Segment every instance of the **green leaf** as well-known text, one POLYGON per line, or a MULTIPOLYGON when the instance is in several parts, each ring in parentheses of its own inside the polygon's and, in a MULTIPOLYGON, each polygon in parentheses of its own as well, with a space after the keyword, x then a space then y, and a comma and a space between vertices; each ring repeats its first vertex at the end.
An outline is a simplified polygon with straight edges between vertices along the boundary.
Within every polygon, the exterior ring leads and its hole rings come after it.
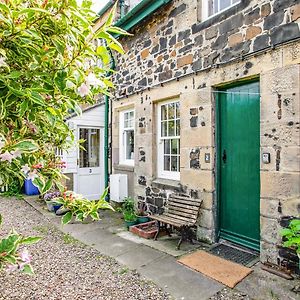
POLYGON ((118 43, 111 43, 107 46, 110 48, 122 54, 126 53, 125 52, 121 44, 117 42, 118 43))
POLYGON ((126 35, 128 36, 133 35, 124 30, 120 28, 115 26, 110 26, 112 27, 108 27, 107 30, 106 28, 107 32, 118 34, 121 35, 126 35))
POLYGON ((31 95, 30 98, 33 102, 42 106, 45 106, 46 105, 45 102, 44 98, 37 92, 35 91, 31 91, 31 95))
POLYGON ((22 73, 19 71, 13 71, 11 72, 7 75, 4 77, 15 79, 15 78, 19 78, 20 77, 22 73))
POLYGON ((25 237, 27 238, 23 238, 20 243, 21 244, 27 244, 27 245, 36 243, 41 240, 41 237, 25 237))
POLYGON ((55 84, 60 91, 62 92, 64 91, 66 87, 66 83, 67 73, 64 71, 58 71, 55 76, 54 80, 55 84))
POLYGON ((52 179, 48 179, 46 183, 42 192, 43 194, 49 191, 51 188, 53 184, 53 180, 52 179))
POLYGON ((30 153, 37 151, 39 148, 38 144, 35 142, 31 140, 24 140, 19 142, 14 145, 14 148, 20 150, 21 152, 30 153))
POLYGON ((34 273, 31 265, 30 264, 26 264, 22 270, 22 272, 29 275, 33 275, 34 273))
POLYGON ((64 225, 67 224, 71 221, 72 217, 72 212, 68 212, 63 216, 62 220, 62 224, 64 225))
POLYGON ((0 227, 2 225, 3 221, 2 215, 0 213, 0 227))
POLYGON ((60 40, 52 38, 52 41, 55 46, 56 50, 62 55, 64 55, 65 46, 60 40))
POLYGON ((43 191, 45 184, 44 180, 39 176, 40 177, 36 177, 32 182, 39 190, 39 191, 43 191))
POLYGON ((90 215, 92 219, 97 221, 98 219, 99 221, 99 215, 97 211, 93 211, 95 212, 91 212, 90 215))

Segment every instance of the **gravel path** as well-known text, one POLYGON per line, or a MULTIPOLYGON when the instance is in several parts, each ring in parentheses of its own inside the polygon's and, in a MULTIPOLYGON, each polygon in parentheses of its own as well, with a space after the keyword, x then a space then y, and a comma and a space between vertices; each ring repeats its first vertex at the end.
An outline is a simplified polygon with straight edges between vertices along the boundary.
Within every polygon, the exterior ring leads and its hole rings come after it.
POLYGON ((5 234, 13 227, 20 233, 32 235, 38 235, 44 237, 39 243, 27 247, 33 257, 33 267, 36 275, 31 276, 18 273, 0 273, 0 299, 6 300, 13 299, 18 300, 45 299, 49 300, 102 299, 108 300, 137 299, 172 299, 169 295, 152 283, 141 278, 139 274, 119 264, 113 259, 102 255, 97 251, 80 243, 71 237, 62 233, 55 228, 41 215, 25 202, 21 200, 8 199, 0 198, 0 212, 4 218, 4 222, 0 232, 0 236, 5 234))

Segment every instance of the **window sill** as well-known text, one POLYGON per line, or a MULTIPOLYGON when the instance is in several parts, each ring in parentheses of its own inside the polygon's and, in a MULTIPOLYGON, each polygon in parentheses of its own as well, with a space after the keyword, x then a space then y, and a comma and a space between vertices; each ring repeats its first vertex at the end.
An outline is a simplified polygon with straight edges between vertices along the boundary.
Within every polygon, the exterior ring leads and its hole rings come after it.
POLYGON ((180 181, 167 179, 161 178, 156 178, 156 179, 152 181, 152 185, 157 187, 160 188, 170 187, 171 188, 181 189, 181 186, 180 181))
POLYGON ((114 170, 121 171, 130 172, 134 172, 134 166, 121 164, 117 164, 119 165, 114 165, 114 170))
POLYGON ((223 11, 211 16, 204 20, 203 19, 202 15, 198 17, 198 21, 199 23, 194 25, 194 29, 197 33, 198 32, 212 26, 225 20, 235 15, 236 15, 244 9, 250 4, 250 0, 241 0, 241 2, 234 5, 224 10, 223 11))

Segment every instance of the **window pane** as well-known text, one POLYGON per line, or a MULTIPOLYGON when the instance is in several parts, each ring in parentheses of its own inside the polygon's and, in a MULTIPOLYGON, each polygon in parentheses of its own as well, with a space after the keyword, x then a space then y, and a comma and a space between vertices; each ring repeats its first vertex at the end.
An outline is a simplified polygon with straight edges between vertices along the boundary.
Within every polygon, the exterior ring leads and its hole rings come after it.
POLYGON ((167 121, 163 121, 161 124, 161 136, 163 137, 168 136, 168 130, 167 132, 168 123, 167 121))
POLYGON ((129 160, 134 159, 134 131, 132 130, 127 130, 129 131, 125 131, 125 159, 129 160))
POLYGON ((168 131, 169 129, 168 133, 168 136, 175 136, 175 121, 173 120, 171 121, 169 121, 168 124, 168 131))
POLYGON ((164 140, 164 154, 170 154, 170 140, 164 140))
POLYGON ((171 120, 169 119, 174 119, 175 117, 175 103, 172 103, 168 104, 168 119, 171 120))
POLYGON ((176 109, 176 118, 180 118, 180 103, 178 102, 175 103, 176 109))
POLYGON ((170 156, 164 156, 164 170, 166 171, 170 171, 170 156))
POLYGON ((161 118, 162 120, 166 120, 167 118, 167 105, 162 105, 161 108, 161 118))
POLYGON ((180 136, 180 120, 177 120, 176 123, 176 136, 180 136))
POLYGON ((96 129, 80 128, 79 131, 80 139, 84 139, 85 140, 83 144, 82 145, 85 149, 86 150, 80 149, 79 158, 79 167, 82 168, 95 167, 99 167, 100 149, 100 130, 96 129))
POLYGON ((171 153, 173 154, 177 154, 179 153, 178 149, 179 151, 178 146, 178 140, 176 139, 172 139, 171 142, 171 153))
POLYGON ((178 171, 178 156, 171 156, 171 171, 178 171))
POLYGON ((220 2, 220 6, 219 11, 224 9, 230 6, 231 6, 231 0, 221 0, 220 2))

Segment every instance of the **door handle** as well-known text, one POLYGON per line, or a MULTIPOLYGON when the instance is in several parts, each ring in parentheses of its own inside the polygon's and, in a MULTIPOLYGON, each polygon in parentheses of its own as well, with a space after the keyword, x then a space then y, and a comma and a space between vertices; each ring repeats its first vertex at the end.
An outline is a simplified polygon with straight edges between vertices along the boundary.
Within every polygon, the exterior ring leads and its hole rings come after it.
POLYGON ((89 173, 91 174, 92 173, 92 169, 89 169, 89 173))
POLYGON ((227 157, 226 151, 224 148, 222 158, 224 165, 226 163, 227 157))

